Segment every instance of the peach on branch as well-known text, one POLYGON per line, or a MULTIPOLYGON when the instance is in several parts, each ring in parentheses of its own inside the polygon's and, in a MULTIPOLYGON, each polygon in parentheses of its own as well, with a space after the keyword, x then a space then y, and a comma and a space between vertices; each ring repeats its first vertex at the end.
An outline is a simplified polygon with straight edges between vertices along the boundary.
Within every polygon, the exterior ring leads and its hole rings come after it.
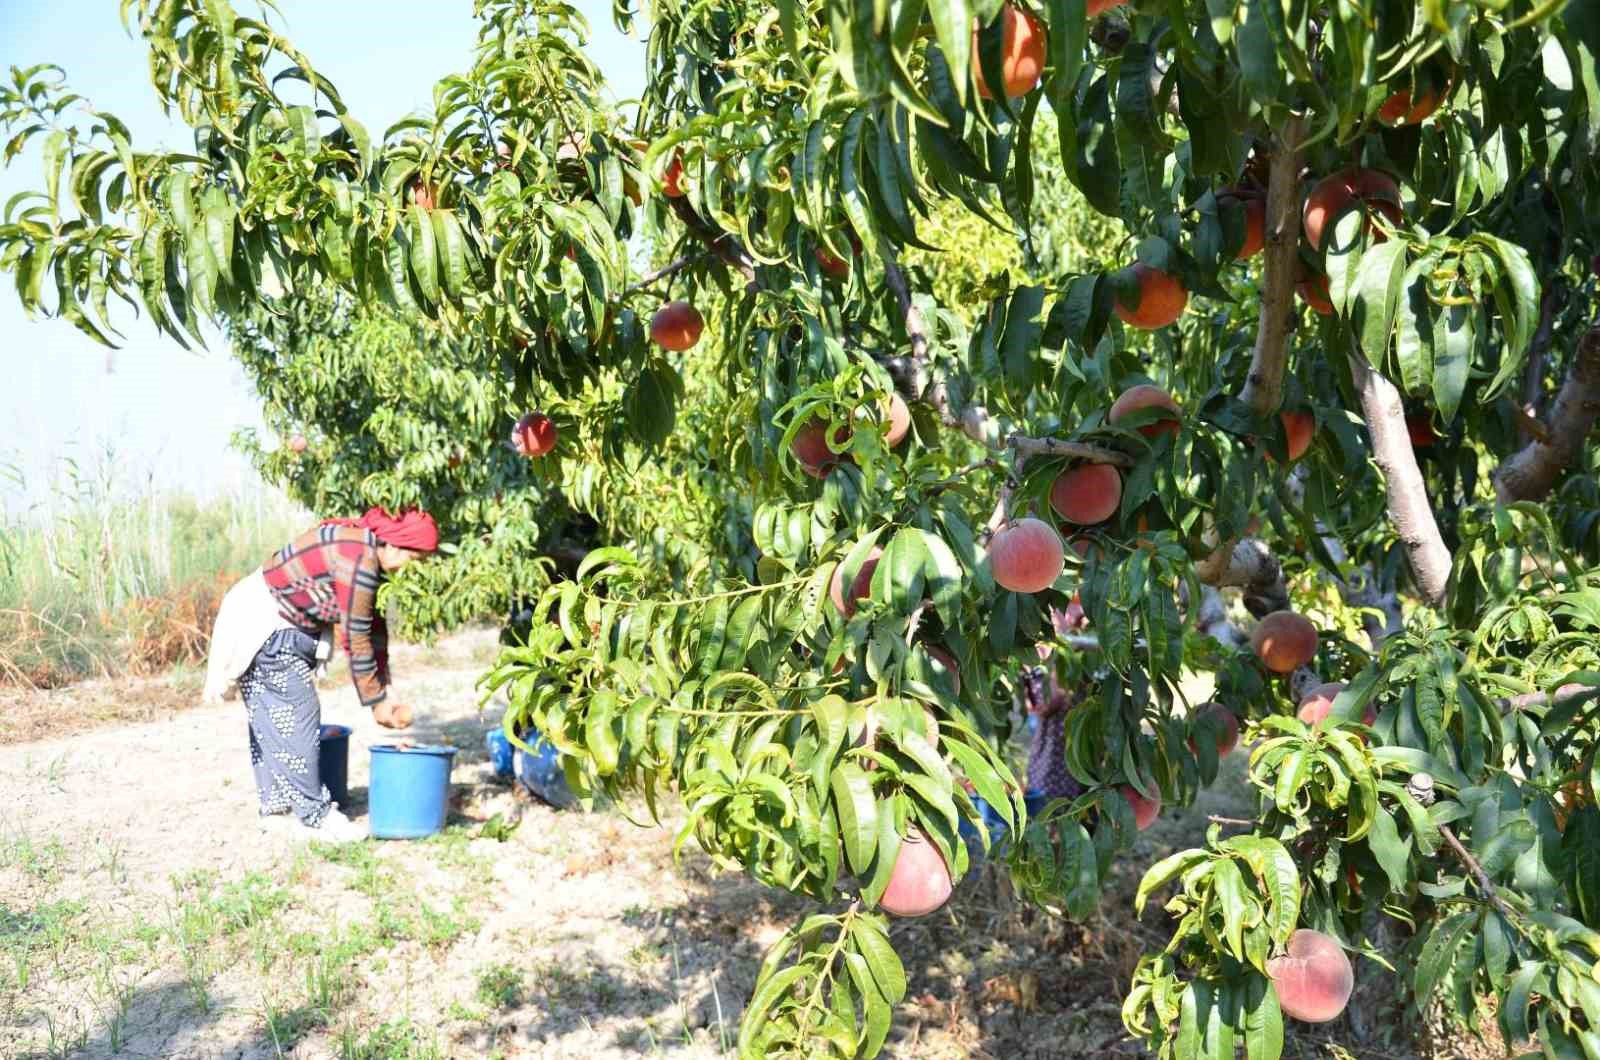
POLYGON ((1280 413, 1280 421, 1286 434, 1288 459, 1291 463, 1301 458, 1309 448, 1315 432, 1316 424, 1315 416, 1309 412, 1296 410, 1280 413))
POLYGON ((835 608, 847 618, 852 617, 856 610, 855 601, 867 598, 870 594, 870 588, 873 575, 882 555, 882 549, 875 546, 870 551, 859 567, 855 577, 851 582, 849 596, 845 595, 843 583, 844 567, 842 563, 835 569, 830 585, 830 598, 835 608))
POLYGON ((290 451, 295 454, 300 454, 305 452, 308 447, 308 442, 304 435, 300 434, 296 434, 289 439, 287 446, 290 451))
POLYGON ((1130 326, 1144 330, 1154 330, 1170 325, 1179 318, 1187 304, 1188 292, 1177 278, 1168 273, 1139 262, 1132 267, 1132 273, 1138 285, 1139 293, 1136 305, 1127 305, 1120 296, 1114 300, 1114 310, 1119 319, 1130 326))
POLYGON ((1312 1023, 1324 1023, 1337 1018, 1346 1008, 1354 987, 1353 969, 1343 947, 1331 936, 1310 929, 1299 929, 1294 932, 1289 941, 1287 954, 1268 959, 1267 971, 1275 989, 1282 1012, 1294 1019, 1312 1023))
POLYGON ((1318 634, 1314 625, 1301 614, 1284 610, 1271 613, 1261 619, 1251 634, 1252 649, 1267 668, 1276 673, 1287 674, 1310 662, 1318 650, 1318 634))
POLYGON ((990 542, 988 551, 994 580, 1003 587, 1014 592, 1031 593, 1041 591, 1053 584, 1064 568, 1064 550, 1060 537, 1048 523, 1028 516, 996 530, 990 542))
MULTIPOLYGON (((1298 719, 1308 725, 1314 725, 1326 718, 1331 712, 1335 699, 1346 687, 1345 682, 1331 682, 1314 687, 1301 699, 1297 712, 1298 719)), ((1375 723, 1377 716, 1376 708, 1369 702, 1364 711, 1363 724, 1370 726, 1375 723)))
POLYGON ((1318 314, 1324 316, 1332 315, 1335 308, 1331 300, 1331 290, 1329 278, 1324 274, 1310 274, 1301 279, 1296 288, 1297 294, 1318 314))
POLYGON ((1181 409, 1172 397, 1159 387, 1147 384, 1140 384, 1125 390, 1114 402, 1108 413, 1108 421, 1113 425, 1136 412, 1149 408, 1166 409, 1174 413, 1173 418, 1156 420, 1139 426, 1136 430, 1148 437, 1154 437, 1162 433, 1177 434, 1181 428, 1181 409))
POLYGON ((668 198, 680 198, 687 194, 682 184, 684 169, 681 155, 675 153, 671 161, 663 172, 661 180, 661 191, 668 198))
POLYGON ((1218 195, 1219 201, 1231 200, 1241 203, 1245 212, 1245 237, 1235 256, 1237 260, 1246 260, 1254 257, 1264 249, 1265 241, 1266 206, 1264 197, 1258 193, 1236 189, 1226 189, 1218 195))
POLYGON ((1102 522, 1114 515, 1120 504, 1122 493, 1122 479, 1117 469, 1110 464, 1086 463, 1063 471, 1056 479, 1050 490, 1050 505, 1067 522, 1079 525, 1091 525, 1102 522))
POLYGON ((558 431, 553 421, 545 413, 533 412, 520 417, 514 426, 512 434, 512 443, 517 452, 526 457, 541 457, 553 450, 558 440, 558 431))
POLYGON ((1378 119, 1386 125, 1399 126, 1420 124, 1437 111, 1443 100, 1442 93, 1428 86, 1417 93, 1413 104, 1413 94, 1410 90, 1402 89, 1389 96, 1378 111, 1378 119))
POLYGON ((702 316, 695 307, 684 301, 672 301, 661 307, 652 318, 650 326, 650 336, 652 341, 666 349, 681 352, 692 348, 700 339, 704 324, 702 316))
POLYGON ((1393 178, 1380 171, 1351 167, 1325 177, 1312 189, 1304 208, 1303 221, 1305 233, 1313 248, 1319 252, 1323 250, 1338 220, 1351 210, 1365 207, 1369 214, 1368 231, 1378 238, 1383 236, 1370 219, 1371 213, 1381 213, 1392 224, 1399 225, 1403 218, 1399 186, 1393 178))
POLYGON ((1142 832, 1151 826, 1159 814, 1162 804, 1160 798, 1147 798, 1130 785, 1124 784, 1119 787, 1119 793, 1128 803, 1133 812, 1137 829, 1142 832))
POLYGON ((1424 415, 1412 415, 1405 418, 1409 440, 1414 450, 1430 448, 1438 438, 1433 428, 1431 417, 1424 415))
POLYGON ((834 448, 830 448, 828 438, 828 422, 816 417, 804 425, 797 431, 790 443, 790 451, 806 473, 815 478, 823 478, 834 465, 851 459, 849 454, 834 451, 847 444, 851 436, 850 427, 842 424, 834 428, 832 436, 834 448))
MULTIPOLYGON (((1224 757, 1237 747, 1240 729, 1237 717, 1223 705, 1215 702, 1207 702, 1196 709, 1195 717, 1197 721, 1202 718, 1213 719, 1218 729, 1216 741, 1216 753, 1219 758, 1224 757)), ((1196 750, 1195 740, 1191 737, 1188 743, 1191 752, 1196 750)))
MULTIPOLYGON (((1011 4, 1001 7, 1002 33, 1002 67, 1005 92, 1009 98, 1024 96, 1035 88, 1044 69, 1046 39, 1043 27, 1032 14, 1011 4)), ((975 25, 973 32, 972 63, 979 96, 985 99, 995 98, 985 81, 979 51, 979 31, 975 25)))
POLYGON ((901 841, 888 883, 879 901, 880 907, 889 914, 900 917, 917 917, 936 911, 948 901, 953 889, 951 874, 940 851, 917 825, 912 825, 901 841))

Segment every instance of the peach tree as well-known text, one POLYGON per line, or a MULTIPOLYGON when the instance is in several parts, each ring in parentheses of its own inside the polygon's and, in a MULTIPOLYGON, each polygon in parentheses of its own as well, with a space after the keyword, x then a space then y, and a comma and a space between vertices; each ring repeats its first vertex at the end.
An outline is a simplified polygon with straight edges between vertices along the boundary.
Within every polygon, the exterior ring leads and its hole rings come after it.
POLYGON ((0 100, 8 158, 38 158, 44 183, 0 216, 0 260, 23 304, 112 341, 125 302, 181 344, 222 320, 246 357, 271 358, 277 412, 307 424, 314 497, 425 498, 452 444, 479 457, 459 490, 458 530, 481 535, 519 519, 505 555, 549 547, 540 519, 611 497, 595 549, 543 591, 535 627, 484 679, 556 744, 576 790, 680 804, 681 832, 719 863, 822 903, 768 953, 743 1018, 742 1054, 874 1056, 908 987, 884 917, 937 910, 986 850, 1027 898, 1066 917, 1091 911, 1113 862, 1162 808, 1191 805, 1242 728, 1259 814, 1212 822, 1204 844, 1151 866, 1136 899, 1165 898, 1171 941, 1140 959, 1122 1011, 1127 1028, 1161 1057, 1281 1056, 1286 1022, 1338 1018, 1361 966, 1392 977, 1411 1006, 1473 1026, 1492 1011, 1507 1041, 1556 1057, 1600 1057, 1600 817, 1595 750, 1600 693, 1600 487, 1590 435, 1600 408, 1600 331, 1593 318, 1600 11, 1579 0, 914 0, 652 3, 644 99, 624 113, 610 104, 574 10, 549 0, 477 0, 480 39, 467 71, 436 86, 433 112, 373 135, 280 32, 224 0, 123 0, 124 19, 148 41, 154 90, 196 133, 192 153, 138 151, 117 118, 72 95, 54 67, 15 71, 0 100), (1006 753, 1020 666, 1045 649, 1076 702, 1051 715, 1053 797, 1033 815, 1006 753), (935 218, 958 208, 1016 240, 1016 267, 962 278, 943 270, 935 218), (328 330, 318 354, 283 335, 308 292, 342 312, 391 314, 387 351, 328 330), (1038 203, 1068 187, 1123 234, 1097 261, 1072 261, 1038 203), (559 438, 532 472, 489 450, 534 406, 556 410, 559 438), (1188 702, 1192 674, 1213 676, 1212 702, 1188 702), (493 498, 503 481, 523 486, 515 516, 493 498), (352 375, 331 370, 349 348, 370 359, 352 375), (646 550, 693 537, 674 562, 646 550))

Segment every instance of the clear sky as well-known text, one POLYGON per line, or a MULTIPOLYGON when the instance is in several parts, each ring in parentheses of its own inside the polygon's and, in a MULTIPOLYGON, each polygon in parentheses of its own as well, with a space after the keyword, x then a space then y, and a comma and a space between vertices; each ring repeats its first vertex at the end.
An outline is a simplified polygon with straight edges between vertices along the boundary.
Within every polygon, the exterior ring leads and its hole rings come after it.
MULTIPOLYGON (((253 483, 253 471, 226 446, 235 428, 259 424, 258 404, 220 339, 209 350, 186 353, 129 311, 115 317, 127 340, 120 350, 109 352, 60 319, 29 321, 16 299, 10 275, 0 279, 0 467, 18 465, 35 489, 64 456, 93 464, 109 449, 129 480, 154 472, 156 482, 206 493, 253 483)), ((338 87, 353 114, 376 134, 406 114, 429 108, 433 82, 468 65, 477 27, 469 0, 278 0, 290 40, 338 87)), ((116 0, 0 0, 0 72, 48 61, 63 66, 72 89, 127 122, 138 145, 186 149, 192 144, 187 128, 163 116, 147 81, 143 42, 124 33, 116 0)), ((643 41, 618 34, 611 20, 611 0, 575 0, 594 31, 589 50, 619 98, 637 97, 643 85, 643 41)), ((42 185, 36 152, 0 172, 0 204, 19 190, 42 185)), ((253 0, 234 0, 236 10, 255 15, 253 0)))

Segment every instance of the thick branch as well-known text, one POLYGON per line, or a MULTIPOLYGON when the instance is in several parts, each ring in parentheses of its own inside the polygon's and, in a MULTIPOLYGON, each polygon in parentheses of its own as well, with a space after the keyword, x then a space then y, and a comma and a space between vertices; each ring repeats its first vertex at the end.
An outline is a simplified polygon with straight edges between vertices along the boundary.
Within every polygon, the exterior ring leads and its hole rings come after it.
POLYGON ((747 282, 753 282, 755 278, 755 264, 732 233, 723 232, 712 226, 699 216, 685 198, 671 198, 670 205, 687 229, 721 259, 744 276, 747 282))
POLYGON ((1258 617, 1278 610, 1288 609, 1289 601, 1280 563, 1263 542, 1253 538, 1245 538, 1234 543, 1231 548, 1220 548, 1195 564, 1195 573, 1201 582, 1214 588, 1235 586, 1243 589, 1245 607, 1258 617))
POLYGON ((1600 325, 1595 325, 1582 338, 1548 418, 1548 441, 1535 439, 1501 465, 1494 478, 1497 495, 1503 503, 1541 499, 1549 492, 1562 472, 1580 460, 1586 439, 1600 415, 1600 325))
POLYGON ((1389 516, 1405 548, 1419 591, 1426 602, 1436 607, 1443 602, 1452 565, 1451 553, 1442 540, 1406 426, 1402 399, 1396 388, 1358 353, 1351 357, 1351 366, 1376 460, 1385 478, 1389 516))
POLYGON ((1249 375, 1239 399, 1263 417, 1275 413, 1281 405, 1290 325, 1299 266, 1300 214, 1299 175, 1303 120, 1292 117, 1282 129, 1269 172, 1261 311, 1249 375))
POLYGON ((1053 438, 1042 438, 1011 434, 1005 443, 1024 461, 1032 456, 1063 456, 1095 463, 1110 464, 1117 467, 1127 469, 1134 467, 1136 462, 1133 458, 1120 452, 1092 444, 1072 442, 1053 438))
MULTIPOLYGON (((896 299, 912 349, 912 369, 909 375, 920 385, 920 381, 927 378, 929 340, 926 322, 911 297, 909 288, 892 247, 886 242, 879 242, 887 287, 896 299)), ((957 409, 951 400, 946 385, 939 381, 931 387, 925 396, 936 409, 945 425, 959 429, 974 441, 993 449, 1001 448, 986 409, 980 405, 972 405, 964 409, 957 409)))

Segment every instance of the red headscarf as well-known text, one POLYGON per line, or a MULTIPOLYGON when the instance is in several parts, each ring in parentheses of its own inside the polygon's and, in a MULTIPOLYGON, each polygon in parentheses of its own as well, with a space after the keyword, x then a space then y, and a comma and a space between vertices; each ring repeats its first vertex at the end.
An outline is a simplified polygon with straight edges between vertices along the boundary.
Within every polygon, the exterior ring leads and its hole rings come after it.
POLYGON ((386 544, 418 552, 433 552, 438 548, 439 534, 436 522, 428 513, 414 509, 394 516, 380 507, 373 507, 358 519, 329 519, 323 525, 338 525, 365 528, 386 544))

